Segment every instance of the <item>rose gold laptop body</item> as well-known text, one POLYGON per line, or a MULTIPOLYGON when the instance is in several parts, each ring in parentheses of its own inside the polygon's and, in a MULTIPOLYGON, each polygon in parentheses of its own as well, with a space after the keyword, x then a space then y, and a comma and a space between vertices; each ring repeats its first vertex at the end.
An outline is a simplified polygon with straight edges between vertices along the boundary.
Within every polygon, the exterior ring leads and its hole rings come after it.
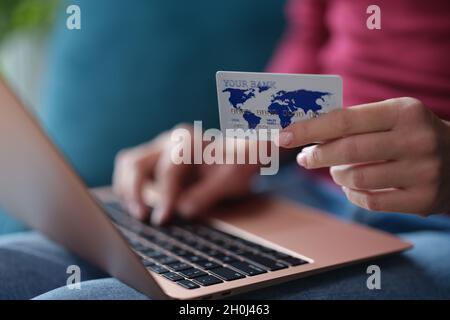
POLYGON ((306 260, 310 263, 264 274, 191 290, 183 288, 177 284, 147 270, 121 234, 111 222, 96 199, 103 201, 114 200, 114 195, 106 188, 95 191, 96 197, 89 191, 53 145, 34 119, 27 111, 9 88, 0 79, 0 207, 15 215, 31 227, 40 231, 76 254, 132 287, 155 299, 171 298, 180 299, 218 298, 264 287, 317 273, 353 263, 402 251, 411 247, 409 243, 391 235, 362 226, 340 221, 314 209, 297 205, 284 200, 271 198, 252 200, 219 210, 208 220, 213 226, 224 231, 306 260))

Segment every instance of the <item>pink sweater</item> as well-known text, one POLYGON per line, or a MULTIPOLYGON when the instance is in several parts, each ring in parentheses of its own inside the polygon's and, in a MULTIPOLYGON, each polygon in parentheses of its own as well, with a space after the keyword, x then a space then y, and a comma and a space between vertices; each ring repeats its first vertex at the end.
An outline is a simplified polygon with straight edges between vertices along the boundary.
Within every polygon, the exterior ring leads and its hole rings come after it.
POLYGON ((410 96, 420 99, 431 109, 442 118, 450 121, 450 0, 291 0, 286 9, 289 25, 283 40, 268 68, 272 72, 340 74, 344 79, 344 102, 346 106, 402 96, 410 96), (366 26, 366 21, 369 16, 365 11, 370 4, 377 4, 381 9, 381 30, 369 30, 366 26))

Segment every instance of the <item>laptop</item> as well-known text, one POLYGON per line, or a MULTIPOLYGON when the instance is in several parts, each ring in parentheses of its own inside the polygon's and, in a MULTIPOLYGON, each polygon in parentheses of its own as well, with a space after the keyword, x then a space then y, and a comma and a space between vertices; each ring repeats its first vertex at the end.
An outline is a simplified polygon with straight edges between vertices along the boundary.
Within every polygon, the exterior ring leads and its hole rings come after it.
POLYGON ((176 221, 168 226, 158 227, 134 220, 120 205, 109 187, 89 191, 82 181, 45 134, 38 123, 4 82, 0 80, 0 207, 16 216, 32 228, 36 229, 80 257, 153 299, 217 299, 288 281, 374 258, 400 252, 411 247, 409 243, 389 234, 352 223, 344 222, 318 210, 267 195, 261 195, 221 206, 201 221, 194 222, 176 221))

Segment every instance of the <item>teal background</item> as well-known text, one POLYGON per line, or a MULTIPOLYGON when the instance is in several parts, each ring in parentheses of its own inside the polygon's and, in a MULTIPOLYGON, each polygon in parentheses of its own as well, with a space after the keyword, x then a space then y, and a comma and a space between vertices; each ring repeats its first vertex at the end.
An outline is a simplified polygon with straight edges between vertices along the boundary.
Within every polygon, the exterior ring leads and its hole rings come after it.
POLYGON ((219 70, 233 70, 262 71, 269 59, 283 29, 283 4, 279 1, 235 0, 219 1, 203 0, 184 2, 177 0, 156 1, 150 0, 115 1, 111 0, 68 1, 81 6, 82 14, 82 31, 70 31, 65 28, 65 14, 58 22, 55 28, 55 37, 40 115, 43 123, 54 140, 70 160, 89 186, 110 184, 114 157, 120 149, 141 143, 181 122, 204 121, 204 127, 218 127, 218 115, 214 73, 219 70))
MULTIPOLYGON (((248 71, 263 71, 284 29, 283 0, 230 0, 222 1, 200 0, 194 1, 162 0, 71 0, 64 3, 58 11, 59 17, 55 23, 48 62, 48 69, 43 82, 42 98, 38 115, 48 133, 90 187, 110 184, 114 158, 120 149, 141 143, 181 122, 203 121, 205 128, 218 126, 218 115, 214 73, 219 70, 248 71), (77 4, 81 7, 82 30, 67 30, 65 8, 70 4, 77 4)), ((0 233, 20 229, 15 221, 0 217, 0 233)))

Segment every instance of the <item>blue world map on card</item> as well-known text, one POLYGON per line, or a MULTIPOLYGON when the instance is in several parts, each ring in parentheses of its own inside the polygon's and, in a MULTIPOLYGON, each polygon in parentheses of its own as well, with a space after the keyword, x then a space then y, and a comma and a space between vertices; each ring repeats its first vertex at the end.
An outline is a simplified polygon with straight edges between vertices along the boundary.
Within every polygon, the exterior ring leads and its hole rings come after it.
POLYGON ((250 129, 256 129, 256 128, 260 123, 261 119, 262 118, 256 115, 252 112, 248 110, 245 110, 243 114, 243 118, 247 121, 249 128, 250 129))
POLYGON ((241 106, 248 100, 255 97, 255 89, 241 89, 231 88, 227 88, 222 91, 223 92, 227 92, 230 94, 229 98, 229 102, 231 103, 234 108, 240 109, 241 106))
MULTIPOLYGON (((315 116, 323 108, 317 101, 323 101, 326 97, 331 95, 331 93, 300 89, 291 91, 280 90, 271 95, 264 108, 270 115, 276 115, 279 119, 281 128, 284 128, 290 125, 295 114, 298 110, 302 110, 306 114, 311 111, 315 116)), ((242 117, 248 124, 249 129, 255 129, 261 122, 262 118, 257 115, 246 107, 246 103, 251 99, 257 98, 258 95, 272 88, 264 87, 242 89, 236 88, 226 88, 221 92, 229 93, 228 100, 232 107, 241 111, 242 117)))

